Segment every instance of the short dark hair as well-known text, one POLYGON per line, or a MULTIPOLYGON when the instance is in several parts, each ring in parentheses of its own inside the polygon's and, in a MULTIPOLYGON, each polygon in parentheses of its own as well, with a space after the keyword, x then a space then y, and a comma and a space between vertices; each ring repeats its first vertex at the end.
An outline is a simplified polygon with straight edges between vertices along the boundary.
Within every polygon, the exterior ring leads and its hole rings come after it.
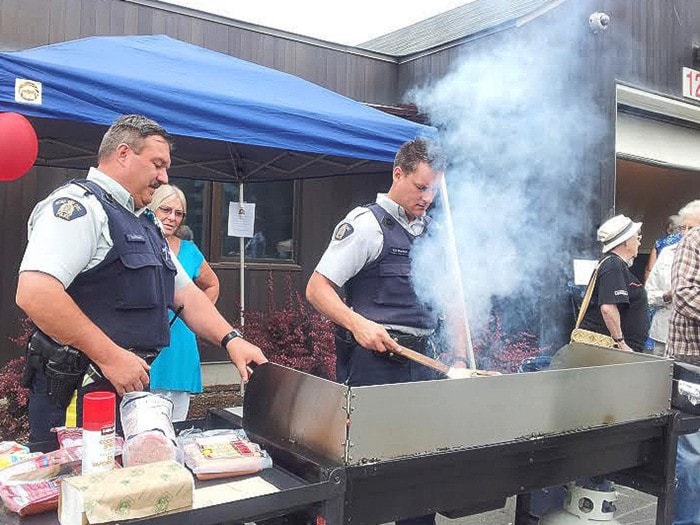
POLYGON ((142 115, 124 115, 115 120, 106 133, 103 138, 98 151, 98 162, 115 151, 120 144, 128 144, 137 154, 142 151, 144 139, 150 136, 159 136, 163 138, 172 149, 173 144, 171 136, 156 122, 142 115))
POLYGON ((434 171, 444 171, 446 163, 444 156, 442 152, 436 143, 427 141, 426 139, 419 138, 404 143, 399 149, 395 157, 394 164, 394 168, 399 167, 406 173, 414 172, 420 162, 424 162, 430 166, 434 171))

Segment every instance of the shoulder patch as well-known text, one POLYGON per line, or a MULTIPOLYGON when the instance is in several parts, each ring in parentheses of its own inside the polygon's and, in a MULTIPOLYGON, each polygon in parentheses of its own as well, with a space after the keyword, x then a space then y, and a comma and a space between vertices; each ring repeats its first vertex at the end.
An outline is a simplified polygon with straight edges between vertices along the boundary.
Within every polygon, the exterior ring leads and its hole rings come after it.
POLYGON ((344 239, 351 235, 354 231, 354 228, 349 223, 345 222, 339 225, 336 230, 334 235, 334 239, 339 241, 344 239))
POLYGON ((72 198, 62 197, 61 198, 55 199, 52 204, 54 216, 62 219, 68 221, 84 216, 87 212, 85 206, 72 198))

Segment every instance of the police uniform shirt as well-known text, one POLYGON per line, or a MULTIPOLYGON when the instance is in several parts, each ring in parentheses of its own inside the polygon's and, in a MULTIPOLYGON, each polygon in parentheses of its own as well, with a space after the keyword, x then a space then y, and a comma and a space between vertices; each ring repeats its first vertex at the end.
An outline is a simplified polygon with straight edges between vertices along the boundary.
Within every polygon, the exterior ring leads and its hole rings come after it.
MULTIPOLYGON (((70 184, 56 190, 34 208, 28 223, 28 244, 19 271, 37 271, 53 276, 63 284, 64 288, 68 288, 77 275, 94 267, 102 261, 113 246, 106 212, 97 198, 93 195, 86 195, 85 189, 75 184, 70 184)), ((116 181, 95 168, 91 168, 86 179, 96 182, 121 205, 137 216, 145 212, 146 207, 136 211, 133 198, 128 191, 116 181)), ((176 267, 175 290, 179 289, 192 282, 171 250, 170 255, 176 267)))
MULTIPOLYGON (((376 260, 381 253, 383 246, 383 236, 379 223, 369 208, 365 207, 357 207, 351 211, 336 227, 329 245, 318 264, 315 270, 333 282, 336 286, 341 287, 350 279, 359 273, 363 268, 376 260)), ((384 209, 405 229, 413 236, 421 235, 424 231, 426 226, 426 221, 424 217, 418 217, 410 221, 404 209, 385 194, 377 194, 376 202, 384 209)), ((423 330, 412 327, 394 326, 386 327, 413 335, 424 335, 432 331, 423 330)))

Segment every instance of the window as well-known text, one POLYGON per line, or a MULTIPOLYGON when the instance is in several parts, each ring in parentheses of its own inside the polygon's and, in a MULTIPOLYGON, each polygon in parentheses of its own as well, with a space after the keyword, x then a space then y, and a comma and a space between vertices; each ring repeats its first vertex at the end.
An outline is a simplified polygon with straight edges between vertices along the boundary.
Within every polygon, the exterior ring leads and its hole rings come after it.
MULTIPOLYGON (((268 260, 281 260, 290 261, 294 259, 293 246, 293 233, 294 183, 290 181, 250 183, 244 185, 243 193, 245 202, 256 203, 254 237, 244 239, 244 252, 247 259, 268 260)), ((239 202, 239 185, 235 183, 225 183, 220 186, 222 190, 219 220, 220 228, 219 232, 220 256, 222 260, 238 258, 240 251, 240 238, 227 236, 229 202, 239 202)))
MULTIPOLYGON (((238 202, 238 193, 239 185, 235 183, 217 183, 205 180, 170 177, 170 182, 180 188, 184 193, 187 200, 187 215, 185 223, 192 231, 194 241, 210 262, 237 262, 239 258, 239 238, 227 236, 229 202, 238 202)), ((246 259, 251 261, 284 262, 294 262, 294 181, 281 181, 277 182, 246 183, 244 187, 244 201, 256 204, 255 237, 243 239, 246 259)))

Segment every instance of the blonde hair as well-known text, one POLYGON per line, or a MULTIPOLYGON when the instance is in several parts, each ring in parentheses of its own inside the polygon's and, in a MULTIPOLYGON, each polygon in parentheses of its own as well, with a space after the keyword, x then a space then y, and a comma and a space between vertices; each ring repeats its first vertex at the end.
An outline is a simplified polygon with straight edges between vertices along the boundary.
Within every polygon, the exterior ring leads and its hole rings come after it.
MULTIPOLYGON (((164 203, 176 197, 181 201, 184 213, 187 211, 187 204, 185 196, 181 189, 174 185, 163 184, 155 190, 152 201, 148 206, 149 209, 155 213, 158 208, 164 203)), ((185 218, 184 216, 178 228, 174 231, 174 235, 178 236, 181 228, 185 225, 185 218)))
POLYGON ((182 204, 183 211, 187 213, 187 204, 185 196, 181 189, 174 185, 164 184, 155 189, 152 201, 148 206, 148 208, 155 212, 163 203, 168 201, 175 197, 179 198, 182 204))

